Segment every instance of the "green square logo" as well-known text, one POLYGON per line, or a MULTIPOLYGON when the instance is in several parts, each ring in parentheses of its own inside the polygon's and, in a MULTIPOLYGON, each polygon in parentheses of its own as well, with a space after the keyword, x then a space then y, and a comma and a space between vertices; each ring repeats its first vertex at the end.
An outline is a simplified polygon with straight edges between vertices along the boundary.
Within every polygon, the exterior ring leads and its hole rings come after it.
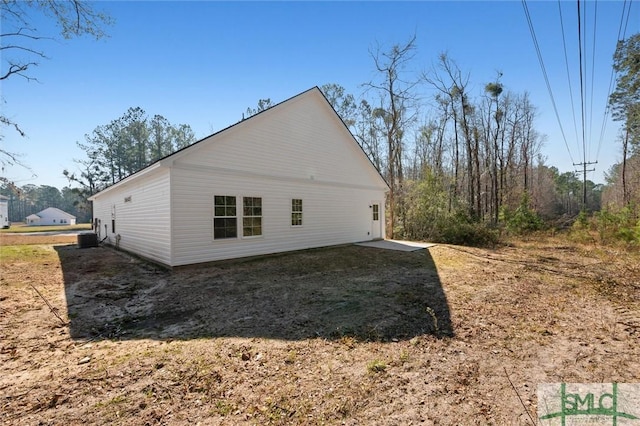
POLYGON ((537 390, 538 404, 538 417, 540 424, 545 426, 610 425, 640 425, 640 384, 616 383, 548 383, 539 385, 537 390))

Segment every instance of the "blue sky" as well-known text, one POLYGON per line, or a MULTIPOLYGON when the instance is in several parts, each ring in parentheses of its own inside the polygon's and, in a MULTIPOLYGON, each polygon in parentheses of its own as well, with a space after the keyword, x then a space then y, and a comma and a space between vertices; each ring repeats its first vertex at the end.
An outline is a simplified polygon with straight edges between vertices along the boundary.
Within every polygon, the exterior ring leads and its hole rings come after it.
MULTIPOLYGON (((115 20, 107 38, 96 41, 90 38, 44 41, 38 46, 50 57, 31 71, 40 82, 29 82, 14 76, 2 84, 3 113, 19 123, 28 136, 24 138, 6 128, 2 148, 23 154, 21 158, 36 174, 19 167, 6 167, 2 175, 20 184, 67 186, 62 169, 76 170, 73 160, 85 156, 76 144, 95 128, 121 116, 129 107, 141 106, 150 115, 161 114, 174 124, 190 124, 199 139, 238 121, 247 107, 254 107, 262 97, 278 102, 317 85, 336 82, 358 97, 364 92, 361 84, 376 78, 370 52, 378 44, 384 47, 405 42, 416 33, 417 54, 410 70, 417 73, 432 67, 441 52, 447 52, 470 77, 472 93, 480 95, 483 88, 500 70, 505 88, 519 94, 527 90, 538 109, 537 129, 547 137, 543 150, 547 164, 558 167, 561 172, 574 170, 551 104, 520 1, 371 2, 98 2, 96 7, 110 14, 115 20)), ((611 73, 611 64, 624 2, 620 1, 587 1, 587 52, 586 92, 588 162, 598 160, 597 171, 588 178, 602 183, 604 171, 621 158, 617 135, 618 123, 608 122, 599 152, 598 148, 611 73)), ((582 161, 581 145, 575 137, 557 1, 527 1, 573 161, 582 161)), ((576 119, 580 122, 576 2, 561 1, 576 119)), ((640 4, 633 2, 626 35, 640 31, 640 4)), ((51 22, 34 13, 31 18, 40 33, 57 34, 51 22)), ((425 86, 423 96, 430 96, 425 86)))

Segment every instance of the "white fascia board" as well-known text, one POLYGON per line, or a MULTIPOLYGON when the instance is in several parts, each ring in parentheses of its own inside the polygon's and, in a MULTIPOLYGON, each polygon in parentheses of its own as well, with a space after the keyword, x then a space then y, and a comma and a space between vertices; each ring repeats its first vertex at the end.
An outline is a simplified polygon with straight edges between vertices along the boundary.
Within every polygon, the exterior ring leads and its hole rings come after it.
POLYGON ((159 161, 141 170, 110 186, 96 194, 93 195, 88 198, 89 201, 94 201, 97 197, 109 192, 120 187, 125 186, 132 181, 141 177, 164 166, 164 162, 159 161))

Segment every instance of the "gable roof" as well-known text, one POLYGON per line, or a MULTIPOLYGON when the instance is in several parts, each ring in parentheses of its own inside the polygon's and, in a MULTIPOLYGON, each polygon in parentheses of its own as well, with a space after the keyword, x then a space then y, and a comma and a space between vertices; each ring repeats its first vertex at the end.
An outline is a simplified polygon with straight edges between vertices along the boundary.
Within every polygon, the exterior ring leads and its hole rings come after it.
POLYGON ((49 207, 35 214, 39 217, 47 216, 66 217, 71 219, 75 219, 76 217, 55 207, 49 207))
POLYGON ((327 99, 318 86, 314 87, 276 104, 264 110, 201 139, 192 144, 162 158, 156 161, 150 165, 132 174, 88 198, 91 202, 98 195, 122 185, 138 176, 146 174, 165 165, 169 165, 175 160, 189 153, 200 146, 204 143, 212 142, 218 137, 234 129, 245 125, 249 122, 257 117, 270 111, 275 110, 288 103, 296 99, 306 96, 320 96, 333 113, 334 118, 338 120, 351 141, 356 145, 363 158, 376 173, 382 183, 386 188, 390 187, 380 172, 371 161, 339 115, 327 99))

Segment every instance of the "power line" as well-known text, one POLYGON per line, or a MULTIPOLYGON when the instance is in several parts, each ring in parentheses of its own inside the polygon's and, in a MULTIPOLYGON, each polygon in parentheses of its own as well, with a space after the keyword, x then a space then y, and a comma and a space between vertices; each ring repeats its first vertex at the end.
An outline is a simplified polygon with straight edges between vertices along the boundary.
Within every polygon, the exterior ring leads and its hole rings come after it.
POLYGON ((553 107, 561 132, 563 140, 572 163, 574 163, 573 157, 572 157, 563 128, 558 112, 557 108, 544 63, 537 39, 535 33, 531 18, 526 1, 527 0, 522 0, 523 7, 529 27, 539 63, 541 67, 546 85, 552 102, 553 107))
MULTIPOLYGON (((608 118, 612 111, 608 106, 608 101, 614 87, 615 71, 612 67, 608 92, 605 101, 605 107, 596 152, 595 161, 591 162, 591 150, 594 146, 594 124, 597 120, 594 115, 595 91, 596 65, 596 54, 603 49, 598 47, 598 30, 603 31, 597 24, 600 13, 597 0, 594 0, 593 10, 583 1, 577 0, 578 46, 580 98, 580 135, 579 137, 576 112, 568 54, 567 39, 564 26, 564 20, 561 1, 558 0, 558 8, 565 60, 565 66, 571 103, 572 116, 579 162, 575 162, 564 130, 534 27, 530 11, 526 0, 521 0, 538 60, 566 149, 573 164, 580 167, 585 182, 587 169, 587 165, 597 164, 599 155, 604 138, 608 118)), ((618 40, 624 40, 631 14, 631 0, 624 0, 618 33, 618 40)))
POLYGON ((574 103, 574 99, 570 75, 568 59, 566 43, 566 38, 564 30, 563 18, 561 5, 561 1, 558 0, 558 8, 559 12, 560 22, 563 44, 563 48, 565 61, 565 65, 567 77, 570 96, 572 115, 573 122, 576 142, 576 146, 579 153, 579 140, 577 126, 575 111, 574 103))
POLYGON ((625 27, 623 33, 623 39, 627 38, 626 37, 626 33, 629 20, 630 16, 631 6, 631 4, 633 0, 629 0, 629 7, 627 11, 627 18, 625 23, 625 27))
MULTIPOLYGON (((587 144, 585 135, 586 127, 585 111, 586 107, 585 103, 586 91, 587 63, 587 56, 586 58, 587 49, 586 24, 587 20, 586 5, 584 7, 584 14, 582 15, 583 23, 581 19, 581 13, 580 0, 577 1, 578 35, 579 60, 580 76, 581 100, 581 113, 583 160, 581 163, 574 163, 575 166, 582 166, 583 180, 583 193, 582 208, 586 211, 587 201, 587 189, 586 185, 587 177, 587 172, 595 171, 595 168, 591 169, 587 169, 588 165, 596 164, 598 162, 587 162, 587 144), (584 39, 582 36, 583 30, 585 34, 584 39), (583 59, 583 46, 584 48, 584 62, 583 59)), ((594 40, 594 53, 595 51, 595 38, 594 40)), ((595 30, 595 22, 594 24, 594 32, 595 30)))
POLYGON ((597 0, 594 1, 593 39, 592 54, 591 85, 590 104, 589 123, 588 146, 589 147, 588 156, 590 159, 590 151, 592 143, 593 123, 593 105, 594 93, 595 71, 596 40, 597 26, 597 9, 598 4, 597 0))
POLYGON ((584 95, 585 89, 583 75, 583 70, 582 37, 582 26, 581 19, 580 0, 577 0, 578 35, 579 64, 580 95, 581 111, 581 123, 583 158, 583 163, 586 163, 585 129, 585 108, 584 95))
MULTIPOLYGON (((583 200, 582 202, 583 206, 583 210, 586 210, 587 201, 586 178, 587 172, 595 171, 595 168, 589 169, 587 169, 587 166, 597 164, 597 161, 593 162, 590 162, 574 163, 574 166, 582 166, 583 170, 582 172, 583 174, 583 200)), ((576 171, 577 174, 581 171, 576 171)))

